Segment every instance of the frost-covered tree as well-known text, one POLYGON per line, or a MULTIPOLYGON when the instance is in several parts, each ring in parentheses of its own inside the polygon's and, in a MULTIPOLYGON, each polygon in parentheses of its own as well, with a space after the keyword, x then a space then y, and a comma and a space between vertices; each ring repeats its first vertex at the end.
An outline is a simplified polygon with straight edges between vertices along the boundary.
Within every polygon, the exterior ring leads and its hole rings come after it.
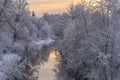
POLYGON ((63 69, 63 73, 65 70, 66 74, 68 74, 67 78, 65 77, 67 79, 71 77, 73 79, 78 80, 82 79, 83 80, 114 80, 119 79, 119 72, 118 74, 119 68, 119 52, 115 52, 117 51, 116 48, 118 49, 118 47, 116 44, 118 39, 119 29, 119 24, 116 20, 115 22, 116 19, 118 20, 119 18, 117 15, 119 15, 117 11, 113 11, 112 13, 112 7, 109 7, 111 2, 113 3, 116 1, 112 0, 110 1, 102 1, 105 2, 104 7, 100 5, 103 5, 103 3, 99 2, 99 7, 92 5, 96 8, 91 9, 91 7, 89 8, 82 4, 80 4, 74 7, 74 10, 73 15, 76 15, 76 17, 69 22, 66 23, 69 23, 68 27, 66 27, 63 41, 59 49, 61 53, 62 59, 62 64, 61 64, 64 70, 63 69), (115 18, 116 15, 118 18, 115 18))
POLYGON ((26 72, 26 68, 25 63, 26 65, 25 61, 22 61, 20 56, 19 56, 15 54, 4 54, 6 55, 1 55, 0 68, 0 80, 9 80, 7 79, 12 80, 17 80, 15 79, 20 80, 24 80, 22 79, 27 80, 28 80, 28 76, 26 72))
POLYGON ((5 58, 0 60, 1 61, 0 68, 1 69, 0 74, 1 74, 0 77, 1 80, 8 80, 6 79, 15 80, 17 79, 22 80, 28 80, 30 76, 30 80, 31 78, 31 77, 33 70, 33 66, 37 65, 40 60, 41 60, 40 55, 39 57, 37 51, 36 51, 32 48, 32 42, 37 41, 39 37, 37 36, 38 32, 37 26, 38 26, 34 21, 35 19, 38 20, 37 18, 31 16, 29 11, 26 7, 26 1, 24 0, 0 0, 0 29, 1 27, 0 32, 0 57, 2 58, 5 56, 8 56, 6 57, 5 58), (20 60, 16 60, 16 55, 19 59, 20 57, 20 60), (7 58, 8 57, 9 58, 10 56, 10 60, 6 60, 7 58), (12 70, 13 67, 15 67, 15 70, 12 70), (15 60, 16 62, 12 61, 15 60), (34 50, 32 51, 31 51, 32 49, 34 50), (2 56, 3 54, 4 56, 2 56), (5 78, 2 78, 3 77, 5 78))

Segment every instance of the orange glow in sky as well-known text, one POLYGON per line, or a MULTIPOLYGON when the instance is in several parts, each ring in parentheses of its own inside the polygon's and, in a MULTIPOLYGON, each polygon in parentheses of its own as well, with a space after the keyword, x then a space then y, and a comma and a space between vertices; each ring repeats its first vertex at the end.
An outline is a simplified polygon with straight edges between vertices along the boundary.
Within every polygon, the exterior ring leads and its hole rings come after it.
POLYGON ((30 11, 34 11, 37 15, 40 15, 47 12, 50 13, 61 13, 67 10, 67 8, 70 3, 70 2, 74 1, 74 3, 76 3, 80 0, 27 0, 29 4, 29 7, 30 11))

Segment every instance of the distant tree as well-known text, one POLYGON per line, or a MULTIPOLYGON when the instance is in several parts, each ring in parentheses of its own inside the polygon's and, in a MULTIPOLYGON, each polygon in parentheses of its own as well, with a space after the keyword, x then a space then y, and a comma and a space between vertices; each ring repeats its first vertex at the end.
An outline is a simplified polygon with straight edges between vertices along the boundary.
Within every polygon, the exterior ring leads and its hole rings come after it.
POLYGON ((70 15, 73 20, 74 18, 73 14, 74 8, 74 2, 71 2, 68 7, 68 12, 70 15))
POLYGON ((32 16, 35 16, 34 10, 32 13, 32 16))

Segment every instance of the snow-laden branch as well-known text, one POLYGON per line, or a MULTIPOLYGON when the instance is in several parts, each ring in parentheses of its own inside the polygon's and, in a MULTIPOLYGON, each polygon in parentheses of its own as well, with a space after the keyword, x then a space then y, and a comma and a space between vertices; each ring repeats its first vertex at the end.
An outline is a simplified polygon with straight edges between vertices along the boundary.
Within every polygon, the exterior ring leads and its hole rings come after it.
POLYGON ((10 80, 14 80, 15 77, 20 80, 24 80, 22 79, 26 77, 24 76, 28 76, 24 73, 24 69, 25 67, 23 65, 19 64, 19 63, 21 59, 21 57, 16 54, 3 54, 5 55, 1 56, 0 67, 0 80, 8 80, 8 79, 10 80))
POLYGON ((46 38, 48 39, 38 41, 34 41, 32 44, 32 46, 41 45, 41 46, 44 45, 48 45, 53 43, 54 41, 54 40, 50 38, 46 38))

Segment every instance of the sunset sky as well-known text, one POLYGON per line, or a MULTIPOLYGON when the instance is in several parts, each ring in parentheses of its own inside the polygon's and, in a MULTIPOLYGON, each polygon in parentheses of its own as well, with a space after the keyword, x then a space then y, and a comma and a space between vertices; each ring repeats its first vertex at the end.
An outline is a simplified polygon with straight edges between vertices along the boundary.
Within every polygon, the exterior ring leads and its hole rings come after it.
POLYGON ((30 11, 36 11, 34 12, 38 15, 41 15, 46 12, 53 13, 61 13, 65 11, 66 11, 66 9, 70 3, 70 2, 74 1, 74 3, 78 2, 80 0, 27 0, 29 4, 29 7, 30 11))

